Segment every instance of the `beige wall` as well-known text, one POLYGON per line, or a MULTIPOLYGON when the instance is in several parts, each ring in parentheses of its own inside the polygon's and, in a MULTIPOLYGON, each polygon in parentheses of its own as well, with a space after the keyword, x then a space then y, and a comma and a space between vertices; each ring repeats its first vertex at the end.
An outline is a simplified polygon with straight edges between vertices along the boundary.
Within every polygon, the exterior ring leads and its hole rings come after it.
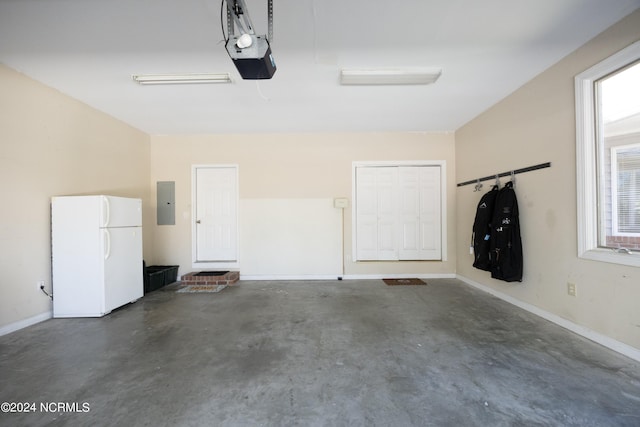
MULTIPOLYGON (((51 309, 51 302, 35 285, 40 280, 46 280, 47 290, 51 289, 50 209, 50 196, 67 194, 108 194, 143 198, 145 213, 145 229, 149 222, 149 139, 147 135, 12 70, 0 64, 0 192, 2 199, 0 210, 0 329, 48 313, 51 309)), ((151 235, 145 235, 145 252, 150 253, 151 235)))
MULTIPOLYGON (((640 12, 636 12, 585 45, 456 132, 456 165, 458 182, 549 161, 552 168, 517 175, 516 179, 525 258, 523 283, 510 284, 490 279, 488 273, 473 268, 469 249, 470 233, 477 203, 482 193, 473 193, 473 185, 457 189, 457 233, 458 274, 584 327, 636 348, 640 348, 640 269, 578 259, 577 250, 574 76, 608 56, 640 39, 640 12), (578 297, 570 297, 567 293, 567 281, 578 286, 578 297)), ((488 190, 491 183, 486 181, 484 191, 488 190)))
MULTIPOLYGON (((154 232, 155 263, 180 265, 180 275, 191 270, 191 169, 193 164, 239 164, 239 195, 241 208, 244 200, 253 199, 291 200, 296 199, 332 199, 336 197, 352 197, 352 161, 409 160, 445 160, 447 169, 448 228, 449 242, 448 262, 407 262, 399 263, 379 262, 351 263, 351 208, 345 210, 345 275, 415 274, 455 274, 455 252, 452 246, 455 237, 455 190, 454 143, 453 134, 393 133, 348 134, 287 134, 196 136, 152 136, 151 151, 151 186, 155 190, 156 181, 176 181, 176 226, 156 226, 154 232)), ((258 244, 250 241, 242 244, 258 244)))

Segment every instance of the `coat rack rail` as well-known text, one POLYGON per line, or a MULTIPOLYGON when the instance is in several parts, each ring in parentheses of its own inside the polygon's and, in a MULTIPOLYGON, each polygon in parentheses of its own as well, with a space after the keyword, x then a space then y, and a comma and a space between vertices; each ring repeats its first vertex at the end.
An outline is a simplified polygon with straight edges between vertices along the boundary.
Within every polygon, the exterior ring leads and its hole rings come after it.
POLYGON ((494 180, 498 177, 510 176, 513 174, 518 174, 532 171, 540 169, 547 168, 551 166, 551 162, 547 162, 511 171, 499 173, 500 174, 487 176, 481 178, 467 181, 457 184, 458 188, 459 187, 471 184, 476 184, 481 181, 494 180))

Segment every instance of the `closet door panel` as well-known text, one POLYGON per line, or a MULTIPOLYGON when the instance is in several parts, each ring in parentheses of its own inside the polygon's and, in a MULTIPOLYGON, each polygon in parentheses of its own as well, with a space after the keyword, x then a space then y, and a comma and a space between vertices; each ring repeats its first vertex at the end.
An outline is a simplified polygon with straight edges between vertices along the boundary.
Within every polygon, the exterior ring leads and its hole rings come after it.
POLYGON ((420 167, 420 244, 419 253, 420 259, 429 260, 437 260, 442 259, 441 248, 442 248, 441 235, 441 194, 440 167, 429 167, 420 167))
POLYGON ((397 213, 397 192, 398 171, 396 167, 377 167, 376 170, 376 187, 378 198, 377 210, 378 216, 377 220, 378 224, 378 260, 398 260, 397 213))
POLYGON ((420 241, 419 237, 420 225, 420 180, 419 167, 399 167, 398 170, 399 177, 398 182, 398 192, 400 200, 398 216, 400 227, 398 231, 400 241, 398 258, 402 260, 415 260, 420 259, 420 241))
POLYGON ((376 187, 376 171, 371 168, 356 168, 356 214, 357 218, 356 239, 357 260, 378 260, 378 197, 376 187))

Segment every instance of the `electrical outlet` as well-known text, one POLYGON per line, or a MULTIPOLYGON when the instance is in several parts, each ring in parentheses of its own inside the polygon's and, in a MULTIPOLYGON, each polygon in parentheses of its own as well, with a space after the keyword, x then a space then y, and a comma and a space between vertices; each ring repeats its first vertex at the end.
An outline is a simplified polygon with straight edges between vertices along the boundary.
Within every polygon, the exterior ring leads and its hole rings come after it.
POLYGON ((577 295, 577 288, 576 284, 568 282, 567 285, 567 291, 568 295, 576 297, 577 295))
POLYGON ((45 286, 45 281, 43 280, 37 282, 37 289, 40 290, 44 288, 45 286))

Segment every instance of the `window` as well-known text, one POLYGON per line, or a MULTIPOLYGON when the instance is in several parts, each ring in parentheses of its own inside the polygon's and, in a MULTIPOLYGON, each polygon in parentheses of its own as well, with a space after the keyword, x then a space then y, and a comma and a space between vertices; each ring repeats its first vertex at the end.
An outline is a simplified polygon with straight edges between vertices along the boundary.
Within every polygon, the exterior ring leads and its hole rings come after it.
POLYGON ((576 95, 576 131, 578 215, 578 255, 584 258, 635 266, 640 266, 640 41, 597 64, 575 77, 576 95))

